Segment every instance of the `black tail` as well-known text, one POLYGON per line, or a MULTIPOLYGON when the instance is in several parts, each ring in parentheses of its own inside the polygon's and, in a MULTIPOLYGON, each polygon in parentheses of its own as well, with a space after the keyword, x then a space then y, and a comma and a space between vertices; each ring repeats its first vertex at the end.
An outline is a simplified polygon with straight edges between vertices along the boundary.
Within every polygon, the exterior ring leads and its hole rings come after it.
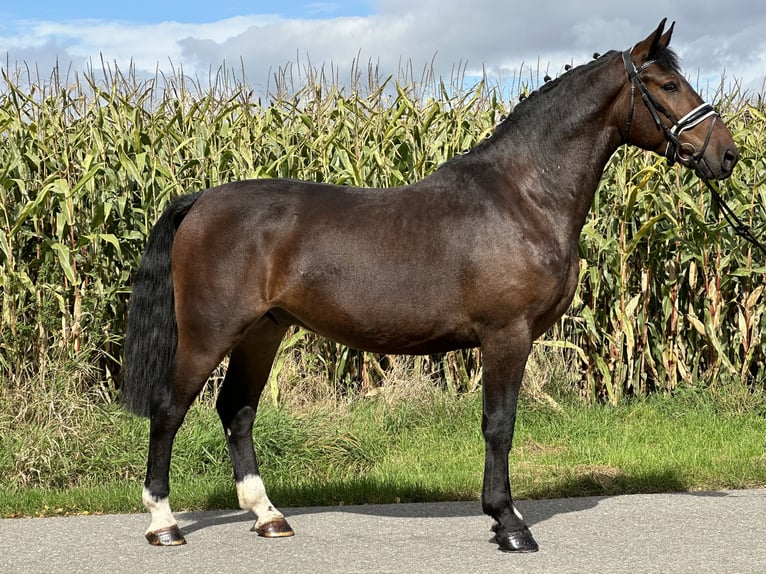
POLYGON ((171 253, 176 231, 181 222, 202 192, 178 198, 166 209, 152 230, 133 285, 130 303, 123 358, 121 400, 128 410, 140 416, 150 416, 152 400, 168 387, 177 345, 177 329, 171 268, 171 253))

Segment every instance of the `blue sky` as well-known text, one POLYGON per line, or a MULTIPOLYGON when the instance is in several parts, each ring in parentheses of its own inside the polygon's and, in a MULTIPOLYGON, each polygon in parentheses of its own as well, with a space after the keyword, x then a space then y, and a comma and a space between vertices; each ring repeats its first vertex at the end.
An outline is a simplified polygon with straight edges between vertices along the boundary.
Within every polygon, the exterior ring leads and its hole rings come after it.
POLYGON ((376 68, 380 77, 400 76, 406 66, 418 78, 426 68, 448 80, 459 70, 470 78, 484 74, 505 84, 561 72, 566 64, 582 64, 594 52, 626 48, 649 34, 664 16, 677 21, 672 45, 680 55, 686 75, 701 88, 716 89, 723 77, 747 90, 763 92, 766 75, 766 4, 761 0, 730 0, 723 5, 717 0, 642 0, 640 11, 634 5, 612 0, 537 0, 522 2, 503 0, 369 0, 335 1, 269 0, 258 2, 239 0, 188 1, 136 0, 126 2, 38 0, 18 0, 0 5, 0 67, 31 66, 43 75, 57 63, 75 70, 97 67, 101 61, 153 76, 156 71, 182 67, 186 73, 205 77, 222 66, 244 70, 255 89, 264 89, 277 69, 292 67, 293 71, 310 61, 314 67, 331 66, 341 81, 350 75, 355 64, 366 71, 368 64, 376 68))
POLYGON ((279 15, 288 18, 302 18, 311 19, 346 16, 364 16, 371 12, 372 2, 363 0, 334 2, 309 2, 301 0, 275 0, 264 2, 256 2, 244 0, 197 1, 165 0, 136 0, 128 2, 112 2, 100 0, 79 0, 75 2, 63 2, 59 0, 16 1, 6 0, 6 6, 0 8, 1 20, 14 19, 67 21, 65 20, 95 19, 140 22, 176 21, 184 23, 199 23, 219 20, 247 14, 262 13, 279 15))

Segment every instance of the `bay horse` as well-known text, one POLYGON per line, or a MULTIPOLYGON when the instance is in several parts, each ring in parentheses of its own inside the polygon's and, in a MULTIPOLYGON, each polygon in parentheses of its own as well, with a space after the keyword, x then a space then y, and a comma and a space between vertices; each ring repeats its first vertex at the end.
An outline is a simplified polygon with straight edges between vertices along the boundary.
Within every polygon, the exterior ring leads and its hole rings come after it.
POLYGON ((572 300, 578 282, 578 239, 608 159, 623 143, 659 153, 709 179, 729 178, 740 155, 727 127, 681 75, 675 53, 668 48, 674 24, 666 32, 664 19, 653 33, 624 52, 613 51, 561 75, 518 104, 487 140, 411 185, 386 189, 365 189, 282 179, 265 179, 230 183, 178 198, 162 214, 151 233, 133 284, 124 354, 123 402, 130 411, 150 418, 148 464, 142 499, 152 518, 145 537, 154 545, 174 545, 186 542, 170 510, 168 477, 173 441, 187 411, 215 367, 230 353, 230 362, 216 402, 233 466, 239 504, 257 516, 253 529, 263 537, 293 536, 291 527, 267 496, 254 453, 252 429, 258 403, 281 339, 289 327, 297 324, 350 347, 384 354, 428 354, 478 346, 482 349, 485 461, 481 499, 483 511, 493 518, 494 541, 502 551, 533 552, 539 547, 512 500, 509 477, 509 456, 523 371, 533 342, 561 317, 572 300))

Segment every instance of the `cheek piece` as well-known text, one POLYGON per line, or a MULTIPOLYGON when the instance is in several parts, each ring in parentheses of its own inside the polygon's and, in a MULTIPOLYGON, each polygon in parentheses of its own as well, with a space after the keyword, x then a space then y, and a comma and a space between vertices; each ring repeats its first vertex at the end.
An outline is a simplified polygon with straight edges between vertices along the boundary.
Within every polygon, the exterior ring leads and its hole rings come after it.
POLYGON ((627 50, 622 53, 624 63, 631 85, 631 103, 625 130, 625 141, 630 144, 629 137, 635 102, 635 92, 639 92, 656 125, 664 132, 667 142, 665 156, 670 166, 677 161, 686 167, 694 167, 703 157, 719 115, 715 109, 708 103, 704 103, 695 108, 678 120, 674 120, 672 115, 651 93, 641 78, 640 73, 656 62, 650 59, 637 68, 631 58, 631 51, 627 50), (693 128, 708 118, 712 118, 707 134, 701 149, 697 150, 692 144, 680 142, 680 137, 683 132, 693 128), (670 127, 666 126, 661 120, 660 113, 672 123, 670 127))

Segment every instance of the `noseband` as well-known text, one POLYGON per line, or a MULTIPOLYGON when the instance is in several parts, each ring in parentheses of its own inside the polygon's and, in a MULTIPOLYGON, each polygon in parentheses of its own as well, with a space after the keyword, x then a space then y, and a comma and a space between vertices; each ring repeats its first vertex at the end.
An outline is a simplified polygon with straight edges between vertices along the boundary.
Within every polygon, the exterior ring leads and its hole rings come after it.
POLYGON ((676 161, 695 170, 698 175, 711 192, 719 206, 726 220, 733 228, 735 233, 757 247, 766 255, 766 245, 757 238, 752 231, 734 212, 726 203, 718 191, 707 178, 703 176, 698 168, 711 137, 716 121, 720 116, 710 104, 704 103, 688 113, 678 121, 674 121, 672 116, 656 99, 650 92, 640 77, 640 73, 655 63, 655 60, 646 61, 637 69, 631 58, 631 50, 627 50, 622 53, 624 63, 631 85, 631 104, 625 130, 625 141, 630 144, 629 135, 634 109, 636 89, 640 92, 643 101, 652 116, 656 125, 663 131, 668 142, 665 155, 670 166, 676 161), (708 118, 712 118, 702 148, 698 151, 691 143, 680 143, 680 135, 685 131, 691 129, 708 118), (664 115, 671 123, 670 128, 661 122, 660 114, 664 115), (686 156, 680 154, 683 149, 691 150, 691 154, 686 156))
POLYGON ((630 109, 625 130, 625 141, 629 143, 629 134, 633 116, 636 90, 639 92, 656 125, 663 131, 668 143, 665 154, 670 165, 677 161, 687 167, 694 167, 703 157, 704 153, 711 138, 714 127, 719 115, 710 104, 704 103, 694 109, 677 121, 674 120, 672 115, 651 93, 641 78, 640 73, 655 63, 655 60, 648 60, 637 68, 631 58, 631 50, 627 49, 622 54, 624 63, 631 85, 631 98, 630 109), (713 117, 702 147, 699 151, 690 143, 682 143, 679 138, 683 132, 693 128, 710 117, 713 117), (660 114, 664 115, 672 124, 669 128, 661 121, 660 114), (681 154, 684 150, 692 152, 687 155, 681 154))

